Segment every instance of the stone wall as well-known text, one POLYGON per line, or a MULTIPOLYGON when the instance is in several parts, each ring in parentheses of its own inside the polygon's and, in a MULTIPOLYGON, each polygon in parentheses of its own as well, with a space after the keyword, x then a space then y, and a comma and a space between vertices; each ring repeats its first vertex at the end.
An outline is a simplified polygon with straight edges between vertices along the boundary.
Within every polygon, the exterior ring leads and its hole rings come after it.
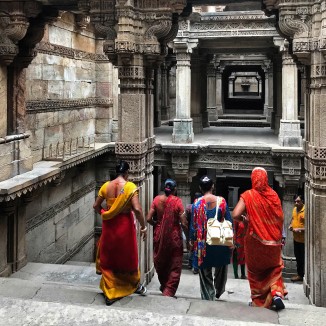
MULTIPOLYGON (((26 120, 34 163, 44 160, 57 160, 63 167, 66 161, 73 162, 74 158, 87 149, 91 142, 111 142, 112 100, 112 65, 104 54, 102 41, 97 41, 91 27, 80 31, 77 27, 72 13, 64 13, 60 19, 47 27, 43 38, 36 48, 38 54, 26 70, 26 99, 27 115, 26 120), (69 153, 69 146, 77 149, 69 153)), ((28 261, 51 263, 63 263, 68 260, 94 261, 94 233, 95 219, 92 207, 95 197, 95 165, 94 160, 62 172, 60 178, 54 183, 45 186, 40 190, 26 208, 26 248, 28 261)))
POLYGON ((28 67, 26 77, 27 127, 31 134, 30 140, 35 163, 44 157, 44 147, 47 151, 50 145, 54 146, 65 142, 74 141, 79 137, 79 145, 89 137, 93 140, 96 133, 98 141, 105 142, 111 141, 112 100, 112 65, 103 53, 102 41, 96 41, 92 30, 77 30, 74 21, 74 14, 66 13, 52 25, 49 25, 42 40, 37 46, 38 53, 36 57, 28 67))
POLYGON ((94 199, 95 183, 94 164, 89 163, 82 172, 80 168, 74 168, 68 171, 61 183, 56 186, 46 187, 40 191, 35 199, 26 207, 26 238, 27 260, 37 262, 62 263, 70 259, 81 251, 87 253, 86 257, 80 257, 80 260, 87 261, 93 261, 94 247, 90 249, 94 244, 94 213, 92 206, 94 199), (82 248, 86 246, 86 250, 82 248))

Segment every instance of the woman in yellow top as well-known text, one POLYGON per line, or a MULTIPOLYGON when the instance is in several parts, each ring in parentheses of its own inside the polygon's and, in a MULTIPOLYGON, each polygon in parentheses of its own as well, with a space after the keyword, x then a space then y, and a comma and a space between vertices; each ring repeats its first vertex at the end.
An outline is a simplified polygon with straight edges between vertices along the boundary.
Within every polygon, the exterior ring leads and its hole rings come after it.
POLYGON ((291 279, 292 282, 302 281, 304 276, 304 261, 305 253, 304 236, 305 220, 304 215, 305 207, 303 201, 302 195, 296 195, 295 198, 295 206, 292 213, 292 219, 289 228, 289 230, 293 232, 294 246, 294 254, 296 258, 297 266, 297 275, 293 276, 291 279))
POLYGON ((141 226, 140 232, 144 241, 147 234, 147 229, 141 206, 138 197, 138 189, 134 183, 127 181, 128 177, 129 164, 122 160, 116 168, 117 175, 116 179, 104 183, 99 192, 93 207, 95 211, 101 214, 102 218, 102 233, 98 244, 96 262, 96 272, 102 275, 100 286, 104 294, 107 305, 110 305, 117 300, 133 293, 142 294, 146 294, 146 288, 140 282, 140 274, 138 266, 138 254, 136 233, 135 216, 141 226), (102 208, 102 202, 106 200, 107 210, 102 208))

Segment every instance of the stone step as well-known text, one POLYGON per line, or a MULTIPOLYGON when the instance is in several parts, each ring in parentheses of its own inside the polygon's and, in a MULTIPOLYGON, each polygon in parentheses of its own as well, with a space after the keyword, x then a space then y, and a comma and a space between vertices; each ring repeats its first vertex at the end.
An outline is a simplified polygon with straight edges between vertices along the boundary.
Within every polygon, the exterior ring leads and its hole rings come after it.
POLYGON ((152 325, 160 325, 173 326, 178 325, 193 326, 197 325, 208 326, 216 325, 223 326, 272 326, 278 324, 241 321, 236 322, 231 319, 224 320, 219 318, 176 314, 164 314, 159 311, 150 311, 146 308, 141 311, 134 309, 119 309, 112 307, 100 306, 74 305, 68 304, 15 299, 0 297, 0 325, 12 326, 23 325, 33 326, 80 325, 86 326, 103 325, 135 326, 152 325))
POLYGON ((0 278, 0 325, 18 325, 17 320, 26 320, 26 325, 100 325, 106 323, 124 325, 137 324, 148 325, 194 325, 200 322, 203 325, 212 325, 217 323, 221 325, 259 325, 274 324, 295 326, 300 325, 319 325, 325 317, 326 309, 309 306, 307 299, 303 296, 302 284, 287 284, 290 299, 285 301, 286 309, 277 313, 267 309, 248 307, 249 291, 248 280, 233 279, 229 268, 229 276, 226 286, 226 291, 219 300, 214 302, 202 301, 200 296, 198 275, 194 275, 188 270, 183 270, 179 287, 175 298, 163 297, 158 290, 160 284, 155 276, 148 286, 148 292, 146 296, 131 295, 116 302, 110 307, 105 306, 104 298, 98 286, 100 278, 95 272, 93 264, 85 266, 81 265, 57 265, 30 263, 21 270, 8 278, 0 278), (44 320, 39 323, 43 315, 44 320))

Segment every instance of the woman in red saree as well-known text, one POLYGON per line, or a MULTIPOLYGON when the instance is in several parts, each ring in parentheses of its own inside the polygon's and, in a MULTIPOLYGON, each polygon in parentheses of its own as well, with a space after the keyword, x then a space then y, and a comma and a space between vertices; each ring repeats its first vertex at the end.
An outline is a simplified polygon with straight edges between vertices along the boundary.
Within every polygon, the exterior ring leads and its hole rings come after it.
POLYGON ((164 296, 168 296, 173 297, 177 290, 180 280, 182 267, 183 251, 183 242, 180 223, 186 236, 188 237, 188 225, 183 205, 181 199, 175 196, 176 188, 176 182, 170 178, 165 181, 165 194, 157 196, 154 199, 147 217, 147 222, 154 226, 154 266, 156 270, 160 284, 160 290, 164 296))
POLYGON ((134 214, 141 226, 140 232, 145 240, 147 229, 138 197, 138 189, 134 183, 127 181, 128 177, 129 164, 123 160, 115 169, 118 175, 116 179, 104 183, 99 191, 98 196, 93 206, 94 210, 102 215, 102 233, 98 243, 96 262, 96 272, 102 275, 100 285, 105 297, 106 304, 110 305, 117 300, 132 293, 143 294, 146 292, 146 288, 140 284, 140 274, 138 266, 138 254, 135 222, 134 214), (107 210, 102 209, 102 202, 106 200, 107 210))
POLYGON ((286 292, 282 278, 283 262, 281 256, 283 217, 281 202, 277 194, 268 184, 268 179, 266 170, 262 168, 255 168, 252 172, 251 178, 252 182, 252 189, 247 191, 242 194, 238 203, 233 211, 233 218, 237 220, 243 220, 248 223, 245 238, 245 253, 247 268, 247 275, 249 282, 251 291, 252 305, 280 310, 285 308, 282 300, 286 292))

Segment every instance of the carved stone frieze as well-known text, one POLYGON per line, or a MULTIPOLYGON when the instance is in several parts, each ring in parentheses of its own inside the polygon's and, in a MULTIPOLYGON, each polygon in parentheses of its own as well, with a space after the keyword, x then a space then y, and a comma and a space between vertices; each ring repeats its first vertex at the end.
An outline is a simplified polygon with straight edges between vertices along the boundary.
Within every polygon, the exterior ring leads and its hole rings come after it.
POLYGON ((200 17, 200 22, 196 21, 183 20, 179 22, 179 31, 177 35, 179 37, 194 37, 199 39, 212 37, 216 38, 217 37, 224 38, 222 37, 243 36, 277 36, 278 34, 275 27, 275 18, 269 18, 260 13, 251 13, 233 14, 222 12, 217 12, 213 15, 208 15, 202 14, 200 17))
POLYGON ((88 99, 66 100, 68 99, 62 100, 30 101, 26 101, 26 107, 27 113, 31 114, 43 112, 50 112, 81 108, 92 107, 112 107, 113 103, 112 104, 112 99, 98 98, 86 98, 88 99))
POLYGON ((172 166, 173 170, 187 170, 188 172, 189 166, 189 155, 172 155, 172 166))
POLYGON ((140 66, 120 66, 118 69, 118 77, 121 79, 127 78, 128 79, 144 79, 145 77, 145 71, 144 67, 140 66))
POLYGON ((282 174, 285 175, 289 175, 293 176, 296 175, 300 177, 301 173, 301 159, 295 159, 283 158, 282 161, 282 174))
POLYGON ((59 56, 77 60, 92 61, 108 62, 109 61, 106 55, 100 54, 96 54, 83 51, 74 49, 69 47, 62 46, 45 42, 41 42, 36 46, 36 50, 38 53, 42 53, 52 55, 57 55, 59 56))
POLYGON ((115 147, 116 154, 122 156, 126 155, 130 156, 137 156, 142 155, 147 152, 148 148, 148 143, 146 139, 145 141, 141 142, 130 143, 120 142, 116 142, 115 147))

